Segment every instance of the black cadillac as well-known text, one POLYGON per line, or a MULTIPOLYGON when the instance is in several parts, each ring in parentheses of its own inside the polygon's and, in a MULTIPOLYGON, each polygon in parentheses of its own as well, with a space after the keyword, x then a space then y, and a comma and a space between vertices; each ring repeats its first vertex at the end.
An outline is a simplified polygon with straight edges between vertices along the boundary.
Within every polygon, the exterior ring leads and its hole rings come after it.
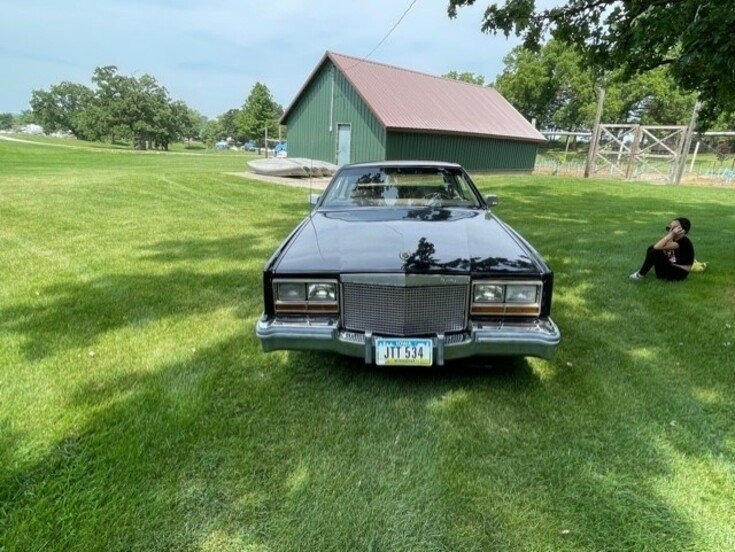
POLYGON ((364 358, 365 362, 380 365, 442 365, 445 360, 478 355, 502 355, 551 357, 560 340, 560 332, 550 317, 553 274, 546 262, 523 238, 488 209, 498 203, 494 196, 482 197, 466 171, 457 164, 439 162, 389 161, 344 166, 337 171, 312 211, 282 243, 264 267, 264 312, 255 329, 264 350, 323 350, 364 358))

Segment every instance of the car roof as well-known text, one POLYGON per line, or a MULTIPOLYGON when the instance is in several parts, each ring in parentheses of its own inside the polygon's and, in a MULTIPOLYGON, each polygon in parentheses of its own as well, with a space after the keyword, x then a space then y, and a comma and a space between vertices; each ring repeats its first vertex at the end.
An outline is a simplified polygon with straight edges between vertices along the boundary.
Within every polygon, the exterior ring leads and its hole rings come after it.
POLYGON ((387 160, 385 161, 377 161, 351 164, 342 166, 345 168, 349 168, 353 167, 357 168, 368 167, 434 167, 439 168, 443 167, 452 168, 462 168, 459 164, 455 163, 429 160, 387 160))

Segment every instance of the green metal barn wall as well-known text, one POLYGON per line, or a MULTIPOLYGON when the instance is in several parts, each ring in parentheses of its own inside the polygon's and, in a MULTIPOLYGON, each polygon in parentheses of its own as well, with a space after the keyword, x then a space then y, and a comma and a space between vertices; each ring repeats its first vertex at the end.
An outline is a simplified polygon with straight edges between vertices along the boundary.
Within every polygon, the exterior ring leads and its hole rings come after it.
POLYGON ((351 124, 351 143, 350 162, 405 159, 441 160, 459 163, 469 170, 478 171, 532 171, 538 147, 536 143, 478 137, 387 131, 340 72, 328 60, 311 79, 301 94, 297 104, 290 108, 287 120, 282 121, 288 126, 289 156, 310 158, 337 163, 337 130, 339 124, 351 124))
POLYGON ((350 124, 352 130, 350 161, 355 162, 385 159, 385 130, 340 72, 334 69, 330 63, 326 63, 312 79, 302 94, 297 105, 292 108, 288 118, 285 122, 288 126, 289 156, 317 159, 333 163, 337 163, 337 130, 339 124, 350 124), (330 118, 333 125, 330 131, 330 118), (332 90, 335 96, 332 101, 332 90), (334 87, 332 81, 334 75, 334 87))
POLYGON ((536 143, 475 137, 398 132, 388 132, 386 160, 407 159, 439 160, 459 163, 468 170, 477 171, 533 171, 538 147, 536 143))
POLYGON ((284 122, 288 127, 288 156, 311 158, 330 162, 334 162, 333 134, 329 131, 329 114, 331 86, 327 70, 323 67, 311 81, 300 97, 298 104, 293 107, 288 119, 284 122))
POLYGON ((335 158, 336 160, 337 140, 336 133, 338 124, 351 124, 351 143, 350 162, 353 163, 385 159, 385 147, 386 133, 384 128, 354 89, 339 71, 335 71, 336 78, 334 112, 335 150, 335 158))

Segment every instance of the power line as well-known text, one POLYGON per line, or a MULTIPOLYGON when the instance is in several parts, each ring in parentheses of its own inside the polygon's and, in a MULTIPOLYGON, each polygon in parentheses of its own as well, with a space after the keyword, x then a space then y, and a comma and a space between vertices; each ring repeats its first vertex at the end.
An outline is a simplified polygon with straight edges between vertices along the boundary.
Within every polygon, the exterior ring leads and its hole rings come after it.
POLYGON ((371 51, 358 62, 348 68, 349 70, 361 62, 366 60, 381 46, 398 26, 406 16, 416 3, 419 0, 413 0, 396 22, 386 34, 371 51))

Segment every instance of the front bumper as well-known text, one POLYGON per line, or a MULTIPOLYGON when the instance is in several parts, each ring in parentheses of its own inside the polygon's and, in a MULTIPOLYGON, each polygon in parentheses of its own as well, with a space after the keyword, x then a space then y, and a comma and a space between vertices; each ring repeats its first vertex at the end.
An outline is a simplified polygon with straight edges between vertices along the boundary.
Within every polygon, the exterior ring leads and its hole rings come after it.
MULTIPOLYGON (((433 336, 434 352, 434 364, 443 365, 445 360, 456 359, 474 356, 532 356, 548 359, 552 357, 561 337, 560 331, 551 318, 524 322, 472 322, 468 332, 433 336)), ((312 320, 308 319, 286 320, 269 318, 263 315, 256 324, 256 333, 265 352, 277 350, 314 350, 327 351, 362 358, 371 365, 374 361, 374 347, 373 336, 369 333, 354 332, 339 329, 337 320, 312 320)))

